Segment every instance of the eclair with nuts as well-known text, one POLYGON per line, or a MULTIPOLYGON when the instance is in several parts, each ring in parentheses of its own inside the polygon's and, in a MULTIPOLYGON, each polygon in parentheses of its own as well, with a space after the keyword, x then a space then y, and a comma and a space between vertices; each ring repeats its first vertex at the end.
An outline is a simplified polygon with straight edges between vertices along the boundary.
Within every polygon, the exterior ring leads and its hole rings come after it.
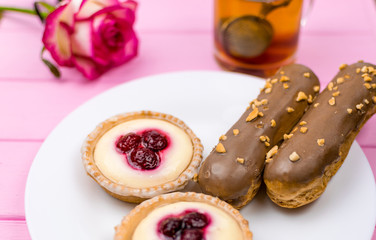
POLYGON ((315 97, 319 90, 319 82, 315 74, 308 68, 302 65, 293 64, 281 68, 273 77, 267 80, 265 86, 261 91, 257 99, 253 100, 240 118, 227 132, 219 138, 219 142, 214 148, 203 163, 199 172, 198 178, 198 182, 203 192, 216 196, 228 202, 236 208, 240 208, 248 203, 254 197, 258 190, 262 179, 262 172, 264 168, 265 160, 265 156, 272 153, 275 149, 273 147, 282 141, 285 133, 290 132, 292 128, 299 120, 315 97))
POLYGON ((324 191, 329 181, 341 166, 356 136, 364 124, 376 111, 376 66, 368 63, 359 62, 348 66, 342 64, 338 73, 317 98, 298 124, 294 128, 291 138, 284 142, 274 156, 270 156, 264 172, 264 181, 267 187, 267 193, 271 200, 280 206, 288 208, 294 208, 302 206, 316 200, 324 191))

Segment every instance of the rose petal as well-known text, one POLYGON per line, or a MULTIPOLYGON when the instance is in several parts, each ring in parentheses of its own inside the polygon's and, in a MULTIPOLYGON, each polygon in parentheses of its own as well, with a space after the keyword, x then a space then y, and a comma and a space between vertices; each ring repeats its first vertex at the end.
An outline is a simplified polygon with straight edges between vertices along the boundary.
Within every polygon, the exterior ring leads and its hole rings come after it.
POLYGON ((71 31, 70 26, 75 22, 68 16, 73 16, 72 9, 70 3, 65 5, 61 6, 47 16, 46 21, 45 30, 42 39, 42 41, 45 47, 51 54, 51 55, 58 64, 62 66, 73 66, 72 60, 70 36, 71 31))
POLYGON ((93 56, 92 37, 91 30, 91 23, 90 21, 86 21, 84 22, 76 22, 74 29, 74 33, 71 37, 72 45, 72 50, 73 54, 82 56, 89 57, 93 56))
POLYGON ((98 12, 108 7, 119 6, 119 4, 118 0, 83 0, 79 10, 76 15, 76 19, 79 20, 83 20, 91 17, 98 12))
POLYGON ((134 11, 136 10, 138 4, 136 4, 138 3, 132 0, 124 1, 121 0, 119 1, 121 6, 125 8, 128 8, 134 11))
POLYGON ((74 63, 75 67, 87 78, 91 80, 93 80, 97 78, 105 72, 109 70, 110 68, 111 67, 106 67, 100 66, 96 64, 89 58, 82 57, 78 56, 75 56, 74 63))

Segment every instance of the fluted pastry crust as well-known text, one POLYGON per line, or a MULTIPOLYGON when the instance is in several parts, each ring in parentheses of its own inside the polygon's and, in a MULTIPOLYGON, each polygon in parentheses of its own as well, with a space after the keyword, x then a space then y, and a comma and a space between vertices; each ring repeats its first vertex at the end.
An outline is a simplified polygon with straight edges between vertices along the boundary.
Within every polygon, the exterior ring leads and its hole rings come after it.
POLYGON ((183 192, 176 192, 157 196, 142 203, 132 210, 128 215, 124 217, 122 221, 115 229, 116 231, 114 240, 131 240, 133 233, 137 226, 153 209, 166 205, 173 203, 182 202, 199 202, 208 204, 218 208, 227 213, 231 217, 235 219, 243 233, 243 240, 252 240, 252 233, 249 229, 247 220, 243 218, 239 211, 235 209, 230 205, 223 201, 217 198, 207 195, 199 193, 189 192, 181 193, 183 192))
POLYGON ((201 162, 202 158, 203 147, 200 140, 184 122, 173 116, 168 114, 150 111, 138 111, 140 112, 135 112, 120 114, 110 118, 101 123, 89 134, 84 142, 81 150, 83 163, 88 175, 94 179, 105 191, 114 197, 124 201, 138 203, 144 200, 161 194, 183 189, 192 178, 197 174, 198 168, 201 162), (147 118, 163 120, 175 125, 183 130, 190 137, 193 148, 193 154, 191 162, 185 170, 174 180, 157 186, 141 188, 132 188, 114 182, 102 174, 102 173, 95 164, 94 153, 96 144, 103 134, 118 124, 128 121, 138 119, 149 119, 147 118))

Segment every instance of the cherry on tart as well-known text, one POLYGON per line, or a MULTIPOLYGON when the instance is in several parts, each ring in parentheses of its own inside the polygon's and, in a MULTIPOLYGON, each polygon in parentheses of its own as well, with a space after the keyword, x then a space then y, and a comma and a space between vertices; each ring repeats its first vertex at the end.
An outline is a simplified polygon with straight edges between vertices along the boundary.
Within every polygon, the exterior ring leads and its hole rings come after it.
POLYGON ((157 195, 182 189, 196 173, 202 159, 203 148, 200 141, 188 126, 178 119, 170 115, 151 111, 136 112, 121 114, 104 121, 97 126, 93 132, 89 134, 82 147, 82 159, 87 173, 109 194, 124 201, 137 203, 157 195))
POLYGON ((140 240, 144 239, 157 240, 225 240, 231 239, 242 240, 252 240, 252 234, 249 229, 247 220, 244 219, 239 212, 230 205, 220 199, 204 194, 190 192, 182 193, 177 192, 158 196, 144 202, 139 205, 123 218, 121 224, 116 227, 115 240, 140 240))

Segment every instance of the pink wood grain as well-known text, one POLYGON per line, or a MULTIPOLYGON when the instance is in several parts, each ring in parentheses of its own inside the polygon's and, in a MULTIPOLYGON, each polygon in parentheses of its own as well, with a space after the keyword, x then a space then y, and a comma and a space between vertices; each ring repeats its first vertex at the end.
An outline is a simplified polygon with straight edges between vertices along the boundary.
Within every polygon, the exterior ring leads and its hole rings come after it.
POLYGON ((29 234, 25 220, 18 220, 14 221, 4 220, 0 222, 0 239, 5 240, 27 240, 31 239, 30 235, 29 234))

